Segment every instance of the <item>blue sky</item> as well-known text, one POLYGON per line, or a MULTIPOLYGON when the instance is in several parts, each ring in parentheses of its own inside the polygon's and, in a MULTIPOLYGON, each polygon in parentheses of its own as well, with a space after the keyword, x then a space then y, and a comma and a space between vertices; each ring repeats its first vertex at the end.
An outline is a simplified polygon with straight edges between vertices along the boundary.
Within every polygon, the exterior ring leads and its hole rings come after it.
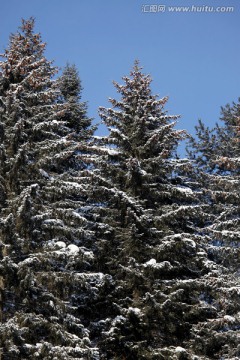
POLYGON ((128 74, 136 58, 140 60, 145 72, 151 74, 153 79, 152 90, 161 97, 169 95, 167 109, 170 114, 182 114, 177 127, 186 129, 192 134, 199 117, 210 127, 218 120, 221 106, 229 102, 236 101, 240 95, 240 45, 239 41, 240 19, 240 0, 161 0, 157 2, 149 0, 12 0, 5 1, 0 0, 1 9, 0 20, 0 52, 7 46, 9 34, 16 31, 22 18, 36 17, 36 30, 41 32, 43 40, 47 42, 46 58, 54 60, 56 65, 62 67, 68 62, 77 64, 83 87, 83 99, 88 101, 89 115, 98 120, 97 110, 99 106, 110 106, 107 99, 116 95, 112 80, 121 81, 121 77, 128 74), (169 12, 167 6, 196 6, 201 7, 234 6, 234 12, 169 12), (165 12, 149 12, 149 5, 165 5, 165 12), (142 5, 148 5, 146 13, 142 11, 142 5))

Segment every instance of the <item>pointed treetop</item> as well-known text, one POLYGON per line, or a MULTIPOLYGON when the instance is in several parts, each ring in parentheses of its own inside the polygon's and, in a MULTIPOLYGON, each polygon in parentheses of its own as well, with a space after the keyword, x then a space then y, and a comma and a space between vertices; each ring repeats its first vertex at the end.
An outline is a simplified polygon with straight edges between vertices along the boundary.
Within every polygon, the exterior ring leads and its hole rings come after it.
POLYGON ((144 67, 140 66, 140 62, 137 58, 134 62, 134 64, 133 71, 136 72, 140 72, 140 70, 144 69, 142 68, 144 67))
MULTIPOLYGON (((141 77, 149 80, 149 82, 150 84, 152 80, 150 76, 151 75, 146 75, 142 73, 143 68, 140 64, 140 62, 137 58, 134 62, 134 64, 133 68, 130 72, 130 76, 132 76, 132 77, 137 79, 141 78, 141 77)), ((123 77, 124 80, 127 77, 123 77)))
POLYGON ((34 28, 35 24, 35 19, 34 17, 30 17, 28 20, 22 19, 22 25, 19 27, 22 32, 26 34, 28 34, 32 32, 34 28))
MULTIPOLYGON (((29 75, 33 70, 43 66, 47 72, 51 73, 52 76, 57 73, 57 67, 51 67, 52 61, 47 61, 44 55, 44 52, 46 47, 46 43, 42 41, 41 33, 34 33, 35 19, 31 16, 28 20, 22 19, 22 23, 19 27, 17 32, 11 35, 8 47, 0 57, 4 58, 4 60, 0 62, 0 67, 3 71, 2 72, 3 76, 10 79, 15 82, 19 82, 29 75)), ((40 78, 38 76, 38 81, 40 78)))
POLYGON ((70 64, 68 62, 63 70, 62 75, 59 82, 60 88, 62 93, 66 100, 68 98, 75 97, 80 98, 81 96, 81 92, 83 89, 81 83, 81 82, 77 68, 75 64, 70 64))

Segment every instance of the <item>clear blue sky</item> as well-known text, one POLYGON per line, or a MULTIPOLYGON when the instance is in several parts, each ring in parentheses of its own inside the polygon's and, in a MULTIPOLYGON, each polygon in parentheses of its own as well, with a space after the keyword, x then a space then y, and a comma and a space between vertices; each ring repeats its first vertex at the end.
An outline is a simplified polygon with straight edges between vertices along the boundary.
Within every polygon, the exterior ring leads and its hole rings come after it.
MULTIPOLYGON (((9 34, 16 31, 22 18, 36 17, 36 30, 41 32, 43 39, 48 43, 46 57, 54 60, 56 65, 63 67, 66 62, 76 63, 84 87, 83 99, 88 101, 89 115, 98 120, 97 112, 98 106, 110 106, 106 98, 117 95, 111 80, 121 81, 121 77, 128 74, 135 59, 139 59, 145 73, 150 73, 153 79, 152 90, 161 96, 169 95, 170 99, 167 108, 171 114, 182 114, 177 127, 187 129, 191 134, 199 117, 211 126, 218 120, 221 105, 237 100, 240 95, 240 4, 239 0, 160 0, 156 2, 149 0, 5 0, 0 0, 0 52, 7 45, 9 34), (168 11, 167 6, 193 6, 234 6, 234 11, 229 13, 195 12, 181 13, 168 11), (156 13, 142 11, 142 5, 153 5, 151 4, 166 5, 166 11, 156 13)), ((144 9, 149 11, 150 7, 144 9)))

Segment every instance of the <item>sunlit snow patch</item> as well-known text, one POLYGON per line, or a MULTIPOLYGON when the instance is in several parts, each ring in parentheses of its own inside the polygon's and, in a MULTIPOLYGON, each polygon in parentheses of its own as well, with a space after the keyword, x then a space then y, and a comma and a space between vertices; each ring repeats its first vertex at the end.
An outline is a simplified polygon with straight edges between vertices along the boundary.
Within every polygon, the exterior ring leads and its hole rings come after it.
POLYGON ((77 254, 79 253, 79 247, 73 244, 71 244, 67 246, 68 251, 69 249, 70 254, 74 254, 72 255, 77 254))

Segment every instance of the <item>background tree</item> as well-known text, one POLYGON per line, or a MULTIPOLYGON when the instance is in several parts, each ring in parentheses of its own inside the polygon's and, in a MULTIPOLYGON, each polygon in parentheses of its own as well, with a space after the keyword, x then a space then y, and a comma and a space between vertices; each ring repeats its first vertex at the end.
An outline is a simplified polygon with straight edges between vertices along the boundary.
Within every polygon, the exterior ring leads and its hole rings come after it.
POLYGON ((240 153, 239 136, 239 104, 233 103, 232 107, 228 105, 222 109, 222 115, 221 119, 225 125, 221 127, 217 124, 213 131, 207 128, 201 123, 197 128, 197 137, 191 141, 190 157, 195 158, 195 174, 201 189, 201 201, 205 206, 205 216, 201 213, 203 217, 202 227, 195 230, 203 237, 201 241, 205 246, 209 259, 220 265, 222 269, 217 282, 214 281, 212 289, 206 293, 205 301, 214 304, 213 298, 218 299, 214 306, 218 309, 216 320, 206 321, 196 326, 194 332, 196 336, 194 345, 197 349, 201 348, 204 354, 214 358, 218 357, 229 358, 239 357, 238 337, 239 333, 239 304, 237 298, 239 291, 239 267, 238 263, 239 253, 240 210, 239 206, 240 202, 239 193, 240 184, 239 173, 239 157, 240 153))
POLYGON ((91 151, 88 148, 89 143, 97 127, 92 125, 92 120, 87 115, 87 103, 81 101, 82 91, 83 90, 76 66, 67 64, 63 71, 62 76, 56 81, 61 92, 60 102, 67 103, 67 110, 63 113, 62 120, 67 124, 69 129, 68 140, 71 140, 73 145, 73 149, 70 148, 68 162, 66 158, 61 166, 58 165, 58 171, 62 171, 62 165, 69 169, 69 168, 79 170, 86 168, 87 158, 91 155, 91 151), (85 154, 85 162, 82 160, 85 154))
POLYGON ((233 102, 232 105, 228 104, 224 107, 221 108, 221 116, 220 118, 222 125, 218 123, 211 129, 205 126, 201 119, 196 127, 196 138, 192 137, 189 142, 187 147, 187 151, 190 158, 195 160, 197 164, 209 173, 221 173, 237 171, 239 174, 239 167, 231 166, 226 167, 226 163, 216 160, 225 157, 229 159, 234 158, 236 159, 239 155, 239 128, 240 106, 239 100, 237 103, 233 102))
POLYGON ((222 115, 220 119, 224 122, 224 126, 220 127, 217 123, 214 129, 210 130, 203 125, 202 121, 196 128, 197 131, 195 139, 190 140, 191 147, 187 148, 190 156, 196 163, 195 174, 202 190, 202 200, 206 205, 208 215, 205 220, 205 225, 208 230, 215 229, 210 239, 212 245, 215 245, 214 251, 220 256, 222 262, 230 266, 231 263, 236 265, 234 259, 229 254, 225 253, 227 247, 238 247, 239 237, 239 160, 240 153, 239 130, 240 109, 239 104, 233 103, 233 106, 227 105, 221 109, 222 115))

